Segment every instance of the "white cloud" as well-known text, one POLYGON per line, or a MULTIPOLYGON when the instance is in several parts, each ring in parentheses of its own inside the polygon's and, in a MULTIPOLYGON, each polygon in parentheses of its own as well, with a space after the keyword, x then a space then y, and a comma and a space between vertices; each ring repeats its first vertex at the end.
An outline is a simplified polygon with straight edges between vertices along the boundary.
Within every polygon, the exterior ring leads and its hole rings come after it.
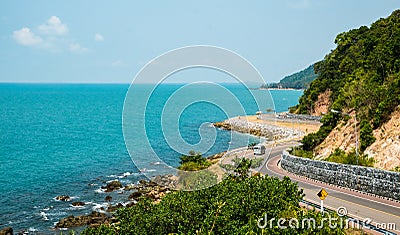
MULTIPOLYGON (((67 50, 74 53, 80 54, 89 51, 89 49, 81 45, 67 35, 68 31, 68 28, 66 24, 62 23, 60 19, 56 16, 51 16, 45 23, 33 28, 33 32, 30 28, 26 27, 19 30, 14 31, 12 36, 15 41, 19 44, 26 46, 37 46, 42 49, 54 52, 61 52, 67 50)), ((104 40, 103 36, 99 34, 95 34, 95 40, 104 40)))
POLYGON ((25 27, 21 29, 13 32, 13 37, 16 41, 18 43, 25 46, 30 46, 39 44, 43 42, 43 39, 40 37, 35 35, 29 28, 25 27))
POLYGON ((71 43, 69 46, 70 51, 74 52, 75 53, 83 53, 88 51, 88 48, 82 47, 80 44, 76 43, 71 43))
POLYGON ((38 27, 38 28, 42 33, 56 35, 64 35, 68 33, 68 29, 67 25, 62 23, 60 19, 56 16, 51 16, 47 21, 46 23, 39 26, 38 27))
POLYGON ((94 40, 97 41, 104 41, 104 38, 101 34, 97 33, 96 33, 94 37, 94 40))

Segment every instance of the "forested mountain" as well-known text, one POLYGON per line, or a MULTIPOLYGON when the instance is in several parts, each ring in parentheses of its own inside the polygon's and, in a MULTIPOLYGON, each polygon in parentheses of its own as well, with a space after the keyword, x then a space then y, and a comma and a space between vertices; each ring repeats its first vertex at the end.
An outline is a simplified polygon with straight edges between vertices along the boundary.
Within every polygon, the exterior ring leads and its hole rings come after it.
POLYGON ((273 83, 266 85, 262 86, 265 88, 288 88, 299 89, 303 89, 307 88, 312 81, 318 76, 314 71, 314 65, 311 65, 305 69, 301 71, 285 77, 281 79, 279 83, 273 83))
MULTIPOLYGON (((324 59, 314 65, 314 69, 319 75, 311 84, 300 99, 298 105, 290 110, 299 113, 312 113, 321 94, 329 94, 329 106, 327 110, 335 109, 345 113, 354 113, 357 117, 357 124, 361 123, 360 140, 365 142, 363 147, 370 145, 375 139, 371 138, 372 129, 378 128, 389 119, 391 114, 400 103, 400 10, 396 10, 389 17, 379 19, 369 27, 365 26, 339 34, 335 40, 336 47, 333 51, 326 55, 324 59)), ((340 112, 334 113, 328 111, 323 120, 323 125, 318 133, 306 136, 303 141, 306 149, 311 150, 323 141, 330 132, 344 117, 340 112)))

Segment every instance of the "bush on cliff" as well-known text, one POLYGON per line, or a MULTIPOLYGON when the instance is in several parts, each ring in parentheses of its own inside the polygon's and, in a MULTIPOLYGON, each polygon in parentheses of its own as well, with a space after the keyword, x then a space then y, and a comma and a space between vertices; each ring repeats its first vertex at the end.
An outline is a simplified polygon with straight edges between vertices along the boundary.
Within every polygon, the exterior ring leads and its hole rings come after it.
POLYGON ((369 155, 360 154, 357 156, 355 152, 356 151, 353 151, 349 153, 345 153, 344 151, 337 148, 326 160, 329 161, 343 164, 358 165, 363 166, 372 167, 374 163, 374 159, 369 157, 367 156, 369 155))

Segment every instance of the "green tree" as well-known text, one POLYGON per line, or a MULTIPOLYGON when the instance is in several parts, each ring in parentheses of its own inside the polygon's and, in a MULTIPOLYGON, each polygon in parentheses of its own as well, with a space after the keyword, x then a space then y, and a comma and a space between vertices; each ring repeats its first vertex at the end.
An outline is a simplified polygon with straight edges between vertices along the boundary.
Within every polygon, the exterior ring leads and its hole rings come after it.
POLYGON ((360 150, 363 151, 374 142, 375 142, 376 138, 373 135, 373 130, 371 125, 367 120, 363 119, 360 124, 360 150))

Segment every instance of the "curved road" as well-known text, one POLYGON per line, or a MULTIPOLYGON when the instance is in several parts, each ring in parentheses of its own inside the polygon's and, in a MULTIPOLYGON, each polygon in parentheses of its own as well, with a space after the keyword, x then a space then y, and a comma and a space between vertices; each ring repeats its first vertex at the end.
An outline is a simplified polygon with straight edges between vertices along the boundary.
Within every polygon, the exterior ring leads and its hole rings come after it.
POLYGON ((344 207, 347 209, 348 215, 361 221, 366 219, 370 219, 370 224, 383 228, 397 234, 400 234, 400 203, 378 197, 365 194, 348 189, 308 179, 288 172, 282 169, 278 166, 283 150, 297 144, 296 142, 286 142, 277 145, 264 155, 263 156, 265 159, 264 163, 257 171, 265 175, 273 176, 281 178, 284 176, 288 176, 293 181, 298 183, 299 188, 303 189, 305 195, 304 200, 317 204, 320 204, 320 200, 316 194, 323 188, 328 192, 328 196, 324 201, 324 207, 331 209, 336 211, 339 207, 344 207))

